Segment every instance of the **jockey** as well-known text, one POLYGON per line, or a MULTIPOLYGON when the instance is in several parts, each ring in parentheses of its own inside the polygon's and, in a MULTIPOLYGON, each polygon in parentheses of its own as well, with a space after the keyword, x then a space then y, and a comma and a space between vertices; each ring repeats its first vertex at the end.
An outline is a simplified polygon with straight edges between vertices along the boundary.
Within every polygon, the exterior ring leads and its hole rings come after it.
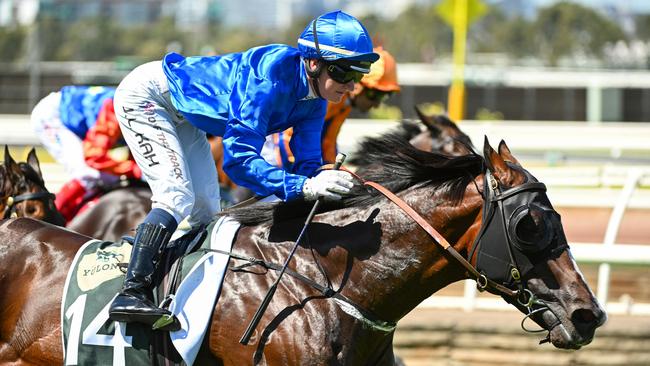
MULTIPOLYGON (((380 46, 375 48, 374 52, 380 55, 379 60, 372 64, 370 72, 364 76, 351 92, 344 96, 339 103, 328 103, 327 111, 321 139, 323 159, 325 163, 333 163, 337 152, 337 138, 343 123, 354 108, 363 113, 377 107, 394 93, 400 91, 397 76, 396 63, 394 57, 380 46)), ((272 141, 267 143, 263 153, 267 161, 279 166, 290 167, 294 160, 293 154, 289 146, 292 133, 291 129, 269 136, 272 141)))
POLYGON ((83 202, 97 195, 101 189, 117 182, 122 175, 131 178, 140 178, 140 170, 132 159, 129 159, 128 149, 122 152, 121 157, 116 157, 113 150, 121 135, 113 110, 112 98, 115 92, 115 88, 96 86, 65 86, 60 91, 51 93, 40 101, 32 111, 31 120, 37 135, 46 149, 59 164, 63 165, 66 173, 73 178, 64 184, 56 195, 55 206, 68 222, 77 214, 83 202))
POLYGON ((219 188, 216 169, 205 132, 223 137, 224 170, 234 182, 264 196, 274 195, 284 200, 298 199, 315 200, 319 197, 338 199, 347 194, 353 185, 351 175, 343 171, 326 170, 319 173, 317 169, 322 165, 320 139, 327 102, 338 103, 370 69, 370 65, 378 59, 367 31, 357 19, 341 11, 320 15, 306 27, 298 40, 298 48, 277 44, 256 47, 243 52, 216 56, 185 57, 175 53, 167 54, 162 61, 155 61, 136 67, 120 84, 115 95, 115 108, 123 135, 152 190, 152 209, 137 229, 129 265, 123 287, 109 308, 110 318, 115 321, 138 322, 151 325, 162 316, 171 314, 165 309, 157 308, 150 299, 151 277, 157 265, 160 254, 180 221, 186 217, 193 227, 210 221, 220 209, 219 188), (285 171, 266 162, 260 155, 265 136, 294 127, 291 145, 296 158, 291 171, 285 171))

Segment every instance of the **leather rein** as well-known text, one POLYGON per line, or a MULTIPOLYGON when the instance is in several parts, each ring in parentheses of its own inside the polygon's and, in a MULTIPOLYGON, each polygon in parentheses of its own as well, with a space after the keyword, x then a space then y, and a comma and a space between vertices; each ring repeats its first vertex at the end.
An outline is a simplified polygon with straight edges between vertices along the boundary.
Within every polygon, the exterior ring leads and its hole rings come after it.
POLYGON ((364 185, 374 188, 399 207, 403 211, 433 238, 435 242, 451 255, 458 263, 464 267, 471 276, 477 283, 477 286, 481 291, 486 290, 494 294, 503 295, 510 297, 517 297, 518 292, 491 280, 481 273, 466 259, 430 224, 418 213, 403 200, 393 193, 381 185, 375 182, 366 180, 342 166, 340 170, 345 170, 364 185))
MULTIPOLYGON (((550 342, 550 330, 557 325, 566 336, 571 338, 555 312, 542 300, 536 297, 522 282, 518 266, 512 255, 512 244, 508 238, 507 246, 511 265, 511 275, 518 289, 513 290, 490 279, 469 262, 482 238, 490 221, 482 221, 480 230, 466 259, 434 228, 418 213, 403 200, 380 184, 371 181, 367 181, 344 167, 340 167, 365 185, 374 188, 395 204, 411 218, 434 239, 434 241, 444 249, 463 266, 476 282, 479 291, 487 291, 493 294, 502 296, 507 299, 511 299, 528 310, 520 324, 523 330, 529 333, 549 332, 539 343, 550 342), (527 327, 525 321, 535 315, 545 311, 550 311, 555 318, 554 323, 547 329, 534 330, 527 327)), ((546 191, 545 185, 540 182, 529 182, 501 191, 496 180, 489 170, 486 170, 484 181, 484 192, 480 192, 477 184, 476 188, 484 201, 482 213, 484 219, 496 212, 503 216, 503 200, 507 198, 526 191, 546 191), (497 205, 498 211, 493 209, 497 205)))
MULTIPOLYGON (((372 187, 394 203, 422 228, 439 245, 461 265, 467 270, 468 276, 475 280, 480 291, 485 291, 510 298, 529 309, 529 312, 522 321, 522 328, 528 332, 538 332, 527 329, 524 325, 525 320, 539 311, 549 309, 546 305, 541 302, 527 289, 520 286, 518 290, 513 290, 488 278, 459 253, 442 235, 419 214, 403 200, 383 186, 375 182, 367 181, 345 167, 339 168, 349 173, 365 186, 372 187), (532 309, 533 305, 542 306, 538 309, 532 309)), ((364 309, 353 301, 340 293, 340 289, 335 291, 330 284, 324 286, 301 274, 287 268, 285 273, 312 287, 328 298, 333 298, 349 314, 377 329, 389 332, 395 328, 396 323, 389 321, 385 321, 371 311, 364 309)), ((272 270, 279 271, 282 266, 252 257, 244 256, 232 252, 210 249, 200 249, 206 252, 215 252, 228 255, 235 259, 242 260, 248 263, 231 268, 233 272, 241 271, 247 267, 257 265, 272 270)), ((496 201, 523 191, 533 189, 538 189, 544 184, 540 183, 526 183, 500 193, 496 201)), ((487 171, 485 180, 490 179, 492 191, 494 195, 496 181, 487 171)), ((485 202, 484 209, 489 205, 489 201, 494 198, 479 192, 485 202)), ((480 241, 484 229, 483 224, 475 243, 480 241)), ((323 169, 330 169, 332 164, 321 167, 323 169)))

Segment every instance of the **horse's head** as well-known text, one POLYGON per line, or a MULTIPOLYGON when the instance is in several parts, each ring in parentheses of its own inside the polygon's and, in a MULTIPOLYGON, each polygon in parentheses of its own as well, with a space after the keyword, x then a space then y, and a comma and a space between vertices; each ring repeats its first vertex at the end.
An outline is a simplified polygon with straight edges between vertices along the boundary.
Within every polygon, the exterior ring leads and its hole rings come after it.
POLYGON ((578 348, 591 342, 596 328, 606 321, 606 314, 582 276, 571 254, 559 215, 552 206, 546 194, 546 187, 521 166, 502 140, 496 152, 485 138, 484 155, 488 170, 484 180, 485 203, 482 216, 482 226, 470 256, 476 261, 476 268, 489 279, 518 292, 515 296, 500 294, 548 332, 548 337, 543 341, 549 341, 558 348, 578 348))
POLYGON ((444 115, 427 115, 419 109, 416 104, 415 109, 422 123, 426 126, 426 130, 411 139, 410 143, 420 150, 432 152, 438 152, 454 156, 459 156, 469 154, 473 148, 472 142, 468 135, 462 132, 454 122, 444 115))
POLYGON ((360 143, 350 159, 347 159, 347 163, 357 166, 361 174, 372 166, 378 166, 377 161, 373 156, 383 156, 386 142, 394 139, 407 141, 418 150, 442 154, 450 156, 461 156, 473 153, 474 147, 469 136, 462 132, 456 124, 443 115, 426 115, 416 106, 416 111, 421 121, 404 120, 395 128, 379 136, 373 136, 365 137, 360 143), (426 129, 421 129, 423 124, 426 129))
POLYGON ((12 216, 21 217, 28 217, 48 222, 57 225, 64 225, 65 221, 54 205, 54 195, 49 192, 45 186, 41 171, 39 162, 34 149, 29 152, 27 162, 17 163, 11 156, 7 146, 5 146, 4 163, 0 168, 0 199, 0 211, 5 219, 12 216))

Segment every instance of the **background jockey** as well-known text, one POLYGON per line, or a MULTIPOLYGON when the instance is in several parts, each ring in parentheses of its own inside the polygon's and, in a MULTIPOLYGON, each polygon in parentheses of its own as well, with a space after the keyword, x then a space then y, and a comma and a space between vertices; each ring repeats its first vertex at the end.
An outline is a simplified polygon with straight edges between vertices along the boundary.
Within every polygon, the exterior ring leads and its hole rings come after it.
POLYGON ((328 101, 338 103, 370 69, 370 65, 378 59, 367 31, 357 19, 343 12, 337 11, 318 16, 305 28, 298 40, 298 48, 276 44, 256 47, 243 52, 217 56, 185 57, 175 53, 167 54, 162 61, 155 61, 136 67, 120 84, 115 95, 115 110, 125 139, 152 190, 152 209, 137 229, 133 248, 123 287, 109 308, 109 316, 114 321, 137 322, 151 325, 168 311, 155 306, 151 300, 151 277, 157 265, 159 256, 180 221, 186 217, 193 227, 209 222, 220 209, 217 175, 206 134, 223 137, 223 168, 233 181, 263 196, 274 195, 284 200, 300 199, 315 200, 319 197, 338 200, 353 187, 351 174, 332 170, 318 171, 322 163, 320 138, 328 101), (283 170, 265 161, 260 154, 267 135, 284 130, 293 126, 292 148, 296 159, 290 171, 283 170))
MULTIPOLYGON (((337 138, 342 125, 354 108, 360 112, 365 113, 371 109, 377 107, 394 93, 401 91, 398 82, 396 64, 394 57, 380 46, 373 50, 381 57, 371 65, 370 72, 363 77, 359 83, 355 84, 355 88, 338 103, 328 103, 326 116, 322 134, 322 151, 324 163, 333 163, 337 153, 337 138)), ((269 136, 263 154, 268 161, 283 167, 290 167, 294 160, 290 145, 292 130, 288 130, 269 136)))
POLYGON ((32 111, 31 120, 36 133, 46 149, 55 160, 63 166, 66 172, 72 179, 64 184, 56 195, 56 206, 68 222, 76 215, 84 202, 100 194, 104 189, 113 185, 123 176, 139 179, 141 175, 140 169, 130 157, 129 151, 123 143, 113 107, 114 88, 98 86, 65 86, 60 91, 51 93, 40 101, 32 111))

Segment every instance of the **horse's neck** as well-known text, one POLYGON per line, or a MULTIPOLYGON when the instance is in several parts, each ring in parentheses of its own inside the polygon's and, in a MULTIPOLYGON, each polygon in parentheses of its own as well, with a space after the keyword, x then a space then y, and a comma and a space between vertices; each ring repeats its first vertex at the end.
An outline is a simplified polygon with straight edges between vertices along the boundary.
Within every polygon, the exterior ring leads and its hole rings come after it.
MULTIPOLYGON (((366 211, 367 217, 378 209, 379 213, 375 220, 381 224, 382 235, 379 250, 367 259, 360 262, 352 268, 349 278, 355 282, 345 286, 347 294, 365 307, 380 315, 386 320, 396 321, 405 315, 421 302, 443 287, 464 278, 464 268, 444 254, 445 250, 440 246, 419 226, 393 203, 386 200, 366 211)), ((462 254, 466 253, 474 236, 465 234, 480 221, 480 208, 483 201, 468 187, 463 203, 459 205, 452 205, 438 194, 431 197, 427 189, 409 190, 400 195, 406 202, 428 221, 462 254)))

